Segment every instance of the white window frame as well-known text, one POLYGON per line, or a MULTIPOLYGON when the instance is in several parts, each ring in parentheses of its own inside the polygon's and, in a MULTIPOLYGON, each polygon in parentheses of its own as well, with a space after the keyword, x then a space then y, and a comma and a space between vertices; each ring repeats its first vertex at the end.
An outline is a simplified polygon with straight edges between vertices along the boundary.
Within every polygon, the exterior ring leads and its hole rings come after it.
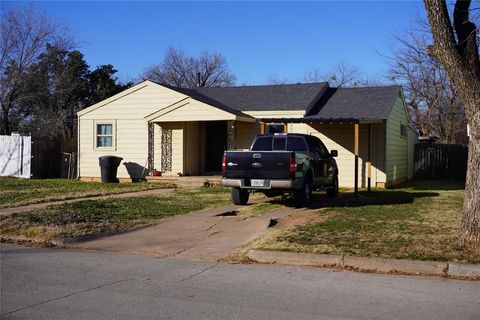
POLYGON ((400 126, 400 137, 406 139, 408 135, 408 126, 404 124, 401 121, 400 126), (405 129, 405 135, 402 134, 402 127, 406 128, 405 129))
POLYGON ((116 134, 117 136, 116 127, 116 120, 94 120, 93 135, 93 142, 94 150, 100 150, 98 151, 107 150, 116 150, 116 134), (97 130, 97 126, 99 125, 112 125, 112 146, 106 147, 98 147, 97 144, 97 137, 98 135, 97 130))

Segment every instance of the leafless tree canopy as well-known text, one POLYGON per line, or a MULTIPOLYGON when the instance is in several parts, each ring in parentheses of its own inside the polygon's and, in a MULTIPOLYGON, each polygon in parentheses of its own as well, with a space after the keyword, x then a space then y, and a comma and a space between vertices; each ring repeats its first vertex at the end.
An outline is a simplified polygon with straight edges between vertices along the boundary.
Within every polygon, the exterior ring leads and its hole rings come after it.
POLYGON ((16 110, 16 103, 29 93, 24 90, 23 86, 28 68, 35 62, 39 55, 45 49, 47 42, 60 47, 66 47, 71 45, 72 41, 64 35, 68 33, 43 13, 38 13, 32 7, 25 9, 26 8, 11 9, 2 12, 1 21, 0 64, 0 93, 1 115, 1 123, 0 132, 3 134, 9 134, 11 130, 12 120, 18 117, 18 110, 16 110))
POLYGON ((319 82, 329 82, 330 86, 335 87, 352 87, 371 86, 378 85, 378 81, 369 79, 362 73, 358 67, 349 64, 345 62, 340 62, 332 67, 328 72, 322 73, 317 69, 312 70, 305 75, 303 81, 308 83, 319 82))
POLYGON ((206 51, 202 52, 199 57, 191 57, 186 55, 183 50, 172 47, 168 48, 163 61, 159 64, 148 67, 142 77, 156 82, 163 83, 178 87, 188 88, 200 86, 201 87, 215 87, 234 86, 236 78, 230 71, 225 57, 218 53, 210 53, 206 51))
POLYGON ((414 125, 421 135, 438 137, 442 143, 467 144, 465 111, 457 90, 449 78, 443 66, 428 53, 427 48, 429 37, 423 30, 425 25, 419 21, 416 25, 417 32, 408 32, 401 36, 394 36, 395 47, 391 49, 391 55, 388 59, 390 64, 390 79, 403 86, 411 120, 414 125))

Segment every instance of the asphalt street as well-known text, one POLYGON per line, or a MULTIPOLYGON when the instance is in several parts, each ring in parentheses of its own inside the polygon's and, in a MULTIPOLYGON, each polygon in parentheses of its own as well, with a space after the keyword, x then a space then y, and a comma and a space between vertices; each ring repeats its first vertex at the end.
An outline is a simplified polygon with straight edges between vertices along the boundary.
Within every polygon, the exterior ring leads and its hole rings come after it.
POLYGON ((27 248, 2 244, 0 259, 1 300, 0 311, 2 319, 296 319, 480 319, 480 282, 443 279, 438 277, 418 277, 358 273, 338 270, 268 265, 234 265, 108 253, 52 249, 27 248))

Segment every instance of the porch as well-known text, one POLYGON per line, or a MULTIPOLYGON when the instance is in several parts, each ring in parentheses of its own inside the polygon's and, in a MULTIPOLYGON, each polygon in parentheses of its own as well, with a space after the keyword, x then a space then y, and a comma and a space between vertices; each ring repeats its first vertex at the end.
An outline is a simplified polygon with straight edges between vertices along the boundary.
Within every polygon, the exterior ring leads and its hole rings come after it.
POLYGON ((149 124, 148 163, 149 172, 155 169, 162 172, 162 177, 205 176, 219 175, 221 171, 221 159, 225 150, 238 149, 247 149, 253 138, 258 132, 258 126, 256 122, 250 122, 231 120, 218 120, 216 121, 153 122, 149 124))

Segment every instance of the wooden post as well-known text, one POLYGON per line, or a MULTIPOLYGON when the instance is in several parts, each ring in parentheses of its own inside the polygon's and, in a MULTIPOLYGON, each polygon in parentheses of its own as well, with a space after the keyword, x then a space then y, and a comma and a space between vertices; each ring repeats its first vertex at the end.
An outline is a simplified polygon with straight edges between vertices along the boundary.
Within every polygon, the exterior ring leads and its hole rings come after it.
POLYGON ((260 134, 264 134, 265 132, 265 124, 264 122, 260 122, 260 134))
POLYGON ((372 129, 371 124, 368 124, 368 144, 367 163, 367 189, 370 193, 371 189, 371 153, 372 133, 372 129))
POLYGON ((354 181, 354 193, 357 198, 358 194, 358 166, 359 146, 359 123, 355 123, 354 126, 354 149, 355 159, 354 170, 355 174, 354 181))
POLYGON ((284 122, 286 123, 283 123, 284 128, 283 132, 286 133, 288 132, 288 123, 284 122))

